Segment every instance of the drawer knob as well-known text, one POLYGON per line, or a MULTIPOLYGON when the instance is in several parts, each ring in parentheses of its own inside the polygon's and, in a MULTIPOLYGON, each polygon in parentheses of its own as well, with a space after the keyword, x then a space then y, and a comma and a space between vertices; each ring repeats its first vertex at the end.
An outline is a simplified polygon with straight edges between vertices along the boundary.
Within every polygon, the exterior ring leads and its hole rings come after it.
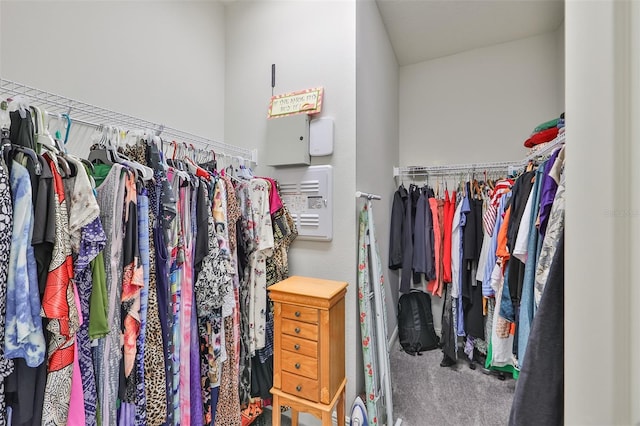
POLYGON ((300 331, 301 331, 299 327, 296 327, 295 330, 296 333, 300 333, 300 331))
POLYGON ((296 363, 295 366, 296 369, 300 369, 300 363, 296 363))
POLYGON ((294 347, 295 350, 299 350, 300 349, 300 345, 299 344, 295 344, 294 347))
POLYGON ((300 317, 301 313, 300 311, 296 311, 295 314, 296 317, 300 317))
POLYGON ((297 391, 300 392, 302 388, 301 385, 297 385, 296 388, 297 391))

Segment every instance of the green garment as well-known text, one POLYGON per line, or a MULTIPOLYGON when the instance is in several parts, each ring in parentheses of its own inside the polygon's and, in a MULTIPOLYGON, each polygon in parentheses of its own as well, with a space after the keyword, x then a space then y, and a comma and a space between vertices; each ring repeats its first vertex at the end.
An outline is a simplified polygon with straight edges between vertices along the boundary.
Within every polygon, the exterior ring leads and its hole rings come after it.
POLYGON ((533 133, 537 133, 541 131, 549 129, 553 127, 557 127, 559 120, 558 118, 554 119, 546 122, 539 125, 534 129, 533 133))
POLYGON ((93 177, 95 181, 96 187, 99 187, 103 182, 107 176, 112 167, 111 165, 99 164, 95 164, 94 166, 93 177))
POLYGON ((90 339, 102 338, 110 332, 107 319, 107 312, 108 302, 106 282, 106 275, 104 263, 104 255, 101 251, 96 258, 91 263, 93 283, 93 287, 90 299, 89 332, 90 339))
POLYGON ((512 374, 513 378, 517 380, 519 376, 519 370, 512 365, 508 365, 500 367, 491 365, 492 353, 492 343, 489 341, 486 360, 485 364, 485 368, 510 374, 512 374))

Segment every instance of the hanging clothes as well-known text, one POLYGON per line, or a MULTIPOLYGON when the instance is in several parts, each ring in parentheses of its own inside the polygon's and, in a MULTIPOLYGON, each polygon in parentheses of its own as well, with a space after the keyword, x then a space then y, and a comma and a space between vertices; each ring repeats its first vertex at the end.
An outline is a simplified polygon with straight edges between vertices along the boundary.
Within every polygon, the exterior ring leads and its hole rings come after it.
POLYGON ((509 419, 509 425, 562 424, 564 411, 563 401, 564 387, 564 235, 561 231, 556 251, 550 265, 544 292, 541 299, 539 308, 532 325, 528 346, 529 350, 527 363, 523 366, 517 383, 509 419), (537 402, 531 405, 532 400, 537 402))
POLYGON ((425 275, 427 281, 430 282, 436 279, 434 247, 434 234, 433 215, 429 199, 435 201, 433 191, 426 187, 418 192, 418 198, 416 202, 415 215, 414 221, 412 225, 413 231, 413 253, 412 269, 414 273, 413 283, 418 285, 421 281, 421 274, 425 275))
POLYGON ((450 196, 448 189, 445 190, 443 226, 444 230, 443 241, 443 253, 442 257, 443 275, 443 283, 452 283, 451 260, 451 252, 452 236, 453 222, 456 205, 455 206, 456 194, 454 190, 450 196))
POLYGON ((54 247, 53 256, 42 302, 42 315, 49 320, 48 329, 51 333, 51 339, 48 352, 48 370, 43 407, 43 423, 61 425, 66 424, 67 420, 70 400, 70 393, 73 371, 73 363, 75 347, 75 334, 79 326, 78 312, 75 305, 73 283, 73 271, 70 238, 68 232, 68 216, 63 183, 54 160, 49 156, 48 161, 54 177, 53 181, 57 204, 55 209, 56 221, 56 241, 54 247))
POLYGON ((530 218, 528 224, 522 224, 529 234, 527 252, 519 310, 518 323, 518 362, 520 367, 524 366, 526 347, 535 310, 534 301, 535 273, 542 242, 538 228, 536 226, 536 222, 539 215, 539 209, 541 197, 541 190, 545 167, 545 162, 536 170, 535 182, 532 192, 533 205, 530 218))
POLYGON ((77 399, 83 406, 82 419, 68 419, 76 423, 81 420, 88 425, 93 425, 97 424, 96 380, 89 333, 90 315, 90 300, 94 283, 91 264, 104 249, 106 242, 106 236, 99 217, 100 213, 99 207, 94 195, 91 183, 82 163, 76 162, 77 174, 74 179, 68 179, 64 181, 67 199, 69 200, 69 228, 72 250, 75 259, 74 266, 74 278, 80 302, 80 312, 79 316, 82 320, 76 336, 77 351, 82 384, 81 393, 71 400, 70 415, 74 415, 78 410, 75 406, 77 399))
POLYGON ((215 419, 215 424, 221 426, 234 426, 240 423, 240 399, 238 391, 239 387, 238 379, 239 375, 239 346, 235 343, 239 341, 239 325, 238 284, 236 249, 236 224, 241 216, 240 209, 231 180, 228 176, 221 176, 226 188, 227 200, 227 224, 226 228, 229 240, 230 259, 231 295, 232 301, 231 314, 227 316, 223 314, 227 360, 223 362, 220 383, 220 388, 227 391, 220 393, 217 403, 215 419))
POLYGON ((37 367, 45 360, 46 347, 40 314, 40 297, 38 287, 37 267, 34 256, 33 248, 30 243, 33 230, 34 215, 32 203, 32 190, 31 181, 27 169, 14 160, 11 169, 10 179, 14 216, 10 260, 7 281, 7 290, 5 335, 4 339, 5 353, 6 358, 23 358, 29 367, 37 367))
POLYGON ((116 416, 116 405, 119 392, 120 364, 122 358, 121 343, 121 305, 123 260, 122 255, 124 228, 125 184, 123 167, 117 164, 111 166, 96 166, 96 173, 104 178, 95 180, 102 182, 96 187, 97 199, 100 209, 100 218, 107 237, 104 263, 107 288, 107 324, 109 328, 109 332, 103 339, 99 339, 94 354, 94 363, 96 367, 96 385, 102 425, 115 425, 117 421, 116 416))
MULTIPOLYGON (((150 158, 145 165, 151 167, 154 171, 154 179, 146 184, 150 206, 149 213, 149 295, 147 311, 147 331, 145 339, 144 360, 144 374, 145 380, 144 399, 146 403, 146 424, 160 426, 166 421, 167 415, 166 372, 164 334, 165 329, 160 319, 166 316, 161 314, 160 303, 165 287, 162 286, 161 277, 165 277, 163 266, 157 266, 157 262, 162 263, 162 259, 157 259, 156 239, 162 232, 163 211, 166 207, 171 211, 172 205, 161 205, 163 183, 166 179, 161 163, 160 154, 154 143, 144 147, 144 152, 140 152, 137 159, 150 158)), ((161 313, 166 314, 166 309, 161 313)))
MULTIPOLYGON (((6 285, 9 267, 9 261, 12 235, 13 217, 13 212, 10 191, 10 180, 7 166, 3 159, 0 159, 0 339, 4 340, 6 301, 6 285)), ((7 425, 7 415, 5 401, 5 379, 13 372, 13 361, 7 358, 4 353, 4 345, 1 345, 0 350, 0 426, 7 425)))

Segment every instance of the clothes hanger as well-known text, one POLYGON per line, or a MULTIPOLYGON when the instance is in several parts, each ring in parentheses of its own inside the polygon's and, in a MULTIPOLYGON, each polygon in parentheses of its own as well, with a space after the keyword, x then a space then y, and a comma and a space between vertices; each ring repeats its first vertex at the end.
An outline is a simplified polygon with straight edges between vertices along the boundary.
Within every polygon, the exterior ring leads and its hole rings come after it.
POLYGON ((92 145, 96 146, 90 150, 88 157, 88 161, 92 164, 96 164, 113 165, 114 162, 111 156, 106 147, 106 139, 107 129, 105 125, 100 125, 96 130, 93 137, 94 142, 92 145))
POLYGON ((140 132, 136 130, 129 132, 125 132, 121 129, 116 127, 113 133, 111 142, 114 156, 117 162, 129 168, 137 176, 135 177, 143 182, 151 181, 149 180, 153 179, 154 174, 152 169, 144 165, 132 160, 123 154, 119 153, 119 148, 123 142, 123 140, 126 145, 126 141, 132 137, 137 141, 140 132))
POLYGON ((10 111, 18 111, 22 119, 26 119, 26 111, 30 109, 30 103, 27 97, 20 94, 6 100, 8 104, 7 109, 10 111))
MULTIPOLYGON (((69 177, 75 177, 77 174, 77 163, 71 159, 70 159, 65 146, 64 143, 61 143, 62 136, 60 130, 56 130, 55 135, 53 138, 55 146, 57 150, 57 156, 61 165, 64 169, 68 168, 71 173, 66 175, 69 177)), ((67 114, 59 114, 52 116, 47 113, 50 117, 62 122, 66 115, 66 118, 64 124, 66 129, 66 133, 65 137, 68 137, 70 126, 70 120, 67 114)), ((47 131, 49 134, 49 125, 47 125, 47 131)))
POLYGON ((172 140, 170 144, 171 147, 173 147, 173 151, 171 157, 170 155, 170 159, 168 156, 166 161, 169 166, 177 170, 179 170, 179 168, 177 164, 176 156, 178 149, 178 143, 174 140, 172 140))
POLYGON ((170 165, 173 171, 180 177, 185 180, 190 180, 190 174, 185 171, 184 163, 179 159, 183 156, 182 149, 182 145, 174 140, 172 144, 174 148, 170 165), (178 157, 176 160, 176 156, 178 157))
POLYGON ((195 148, 193 144, 189 144, 191 145, 186 147, 186 154, 183 158, 188 171, 194 175, 200 177, 207 178, 205 179, 210 179, 211 177, 210 173, 201 167, 197 165, 194 159, 195 155, 195 148))
POLYGON ((46 114, 46 110, 44 113, 39 107, 31 106, 31 110, 34 112, 36 139, 36 145, 47 150, 49 154, 49 156, 62 170, 63 177, 71 177, 75 176, 74 172, 75 168, 72 170, 59 148, 56 141, 49 132, 48 128, 45 124, 44 118, 46 114))
POLYGON ((9 110, 9 102, 3 99, 0 103, 0 129, 8 129, 10 128, 11 122, 9 110))
POLYGON ((8 162, 10 156, 15 153, 21 153, 31 160, 36 175, 41 175, 42 167, 36 153, 33 149, 16 144, 12 144, 9 138, 9 131, 11 122, 9 112, 9 102, 3 101, 0 107, 0 129, 2 129, 2 149, 5 160, 5 162, 8 162))
MULTIPOLYGON (((3 152, 5 157, 5 161, 7 161, 11 158, 15 158, 15 154, 23 154, 27 159, 31 161, 35 174, 39 176, 42 174, 42 167, 37 155, 35 151, 29 148, 20 145, 8 143, 9 144, 3 144, 3 152)), ((9 141, 7 134, 7 140, 9 141)))

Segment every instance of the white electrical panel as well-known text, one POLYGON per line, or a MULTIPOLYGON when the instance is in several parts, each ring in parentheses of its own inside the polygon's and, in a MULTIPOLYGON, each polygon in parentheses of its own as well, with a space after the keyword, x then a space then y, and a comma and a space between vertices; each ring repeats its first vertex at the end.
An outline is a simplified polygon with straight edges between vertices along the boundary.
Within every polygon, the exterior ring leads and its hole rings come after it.
POLYGON ((333 190, 332 173, 332 166, 327 165, 298 168, 279 169, 274 172, 279 183, 281 198, 292 215, 298 230, 298 238, 310 240, 328 241, 332 240, 332 194, 333 190))
POLYGON ((309 116, 305 114, 298 115, 269 119, 267 122, 267 139, 266 164, 270 166, 310 165, 309 144, 309 116))

